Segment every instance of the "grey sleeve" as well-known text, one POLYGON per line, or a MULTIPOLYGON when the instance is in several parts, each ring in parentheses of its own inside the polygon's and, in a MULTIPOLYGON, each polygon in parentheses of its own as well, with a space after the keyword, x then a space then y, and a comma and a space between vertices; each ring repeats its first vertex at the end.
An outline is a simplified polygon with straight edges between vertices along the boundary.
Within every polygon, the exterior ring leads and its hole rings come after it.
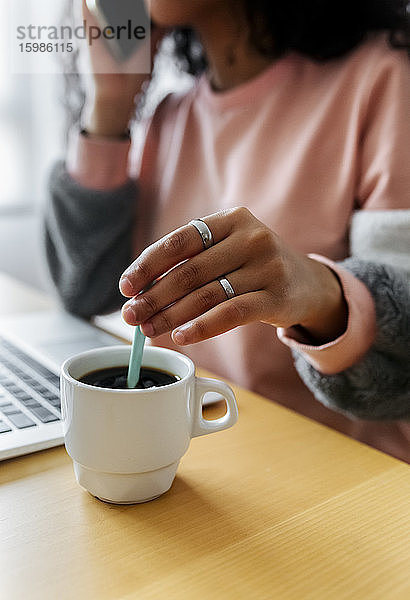
POLYGON ((372 420, 410 419, 410 276, 410 211, 373 211, 369 214, 358 214, 352 225, 351 240, 352 257, 339 264, 351 272, 367 286, 375 301, 377 329, 375 342, 363 359, 348 369, 336 375, 325 375, 316 370, 299 352, 293 351, 297 371, 307 386, 319 401, 332 409, 357 418, 372 420))
POLYGON ((63 162, 58 162, 51 173, 49 187, 49 198, 44 210, 44 231, 46 256, 51 276, 58 293, 66 310, 84 318, 118 309, 124 301, 118 289, 118 281, 121 274, 132 261, 132 242, 136 216, 137 198, 137 186, 135 181, 130 180, 123 187, 110 191, 97 191, 84 188, 69 176, 63 162))
POLYGON ((341 266, 350 271, 368 287, 375 301, 377 326, 376 339, 372 347, 361 361, 341 373, 334 375, 323 375, 307 362, 301 354, 294 351, 295 364, 300 376, 319 401, 333 409, 358 418, 371 420, 392 419, 410 419, 410 294, 407 274, 389 266, 351 258, 341 263, 341 266))

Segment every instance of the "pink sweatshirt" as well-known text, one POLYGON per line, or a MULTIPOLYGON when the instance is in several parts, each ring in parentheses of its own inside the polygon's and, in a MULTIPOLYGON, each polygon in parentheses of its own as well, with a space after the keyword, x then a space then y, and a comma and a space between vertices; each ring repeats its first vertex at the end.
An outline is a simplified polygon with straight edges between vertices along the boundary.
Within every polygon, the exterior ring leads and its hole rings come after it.
MULTIPOLYGON (((348 304, 349 318, 347 330, 339 339, 320 347, 305 346, 292 330, 284 331, 259 323, 244 326, 213 339, 182 349, 198 365, 316 420, 401 458, 410 460, 410 424, 402 422, 374 422, 350 419, 327 408, 316 400, 296 373, 289 346, 301 351, 316 369, 325 374, 339 373, 358 362, 369 349, 375 338, 375 313, 373 300, 367 288, 349 272, 334 264, 350 255, 349 226, 355 210, 370 211, 410 208, 408 153, 410 145, 409 105, 410 87, 408 63, 404 52, 392 51, 381 36, 363 45, 344 59, 319 64, 293 54, 275 63, 255 79, 227 92, 214 92, 204 75, 185 96, 170 95, 161 104, 145 127, 142 145, 131 152, 128 142, 78 136, 72 140, 68 163, 69 173, 83 186, 95 189, 111 189, 124 183, 130 174, 139 178, 139 215, 135 237, 135 256, 151 242, 191 220, 230 207, 245 206, 294 248, 328 263, 339 275, 348 304)), ((176 348, 168 335, 155 340, 155 344, 176 348)))

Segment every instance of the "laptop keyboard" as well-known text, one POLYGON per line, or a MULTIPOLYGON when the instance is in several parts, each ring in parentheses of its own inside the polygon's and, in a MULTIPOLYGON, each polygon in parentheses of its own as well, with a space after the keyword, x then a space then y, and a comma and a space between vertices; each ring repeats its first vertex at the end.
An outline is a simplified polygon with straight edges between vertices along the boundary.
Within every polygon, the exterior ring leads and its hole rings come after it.
POLYGON ((61 420, 61 410, 59 388, 59 377, 33 358, 11 343, 0 337, 0 435, 18 429, 23 429, 35 427, 41 424, 53 423, 61 420))

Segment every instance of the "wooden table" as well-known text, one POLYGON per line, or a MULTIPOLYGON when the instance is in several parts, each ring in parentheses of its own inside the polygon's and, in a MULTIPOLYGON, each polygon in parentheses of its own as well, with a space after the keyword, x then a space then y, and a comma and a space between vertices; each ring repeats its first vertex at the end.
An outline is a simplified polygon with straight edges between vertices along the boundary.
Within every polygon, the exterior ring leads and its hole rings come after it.
MULTIPOLYGON (((187 599, 282 600, 402 600, 410 598, 410 471, 409 466, 237 387, 240 421, 233 429, 193 440, 170 491, 155 502, 131 507, 119 507, 101 503, 82 490, 75 482, 71 461, 62 447, 0 463, 0 598, 6 600, 132 600, 183 600, 187 599)), ((25 289, 23 300, 9 279, 0 276, 0 313, 16 308, 47 306, 48 300, 25 289)), ((208 409, 208 418, 219 409, 208 409)))

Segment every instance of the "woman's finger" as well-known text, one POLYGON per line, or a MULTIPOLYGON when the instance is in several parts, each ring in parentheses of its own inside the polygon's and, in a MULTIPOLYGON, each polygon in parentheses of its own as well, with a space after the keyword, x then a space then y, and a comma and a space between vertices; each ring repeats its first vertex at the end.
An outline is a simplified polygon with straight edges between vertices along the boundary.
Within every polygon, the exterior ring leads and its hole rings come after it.
MULTIPOLYGON (((123 314, 125 321, 132 325, 140 324, 146 321, 162 310, 194 291, 218 279, 226 274, 238 269, 244 264, 244 259, 241 246, 235 234, 218 244, 179 265, 170 271, 151 288, 147 291, 137 296, 125 304, 123 308, 123 314)), ((251 288, 246 288, 242 291, 247 291, 251 288)))
MULTIPOLYGON (((120 289, 125 297, 131 297, 136 295, 159 277, 180 263, 204 251, 202 239, 196 228, 192 225, 188 224, 167 235, 147 248, 122 275, 120 282, 120 289)), ((223 211, 207 217, 203 219, 211 230, 215 244, 223 240, 231 233, 235 219, 231 217, 235 210, 223 211)))
MULTIPOLYGON (((216 306, 228 300, 226 293, 220 282, 216 280, 192 292, 171 306, 161 311, 156 314, 141 326, 143 333, 149 337, 155 337, 171 331, 177 327, 207 312, 216 306)), ((254 269, 240 269, 224 277, 229 281, 237 296, 259 289, 260 282, 254 269)))
POLYGON ((225 293, 218 281, 215 281, 195 291, 168 308, 158 313, 148 321, 141 325, 142 332, 147 336, 152 338, 163 334, 169 332, 178 327, 210 310, 219 304, 227 300, 225 293))
POLYGON ((263 291, 257 291, 238 296, 220 304, 206 313, 173 331, 172 336, 175 343, 179 345, 186 345, 193 344, 220 335, 241 325, 245 325, 254 321, 259 321, 262 314, 265 314, 268 301, 268 294, 263 291))

